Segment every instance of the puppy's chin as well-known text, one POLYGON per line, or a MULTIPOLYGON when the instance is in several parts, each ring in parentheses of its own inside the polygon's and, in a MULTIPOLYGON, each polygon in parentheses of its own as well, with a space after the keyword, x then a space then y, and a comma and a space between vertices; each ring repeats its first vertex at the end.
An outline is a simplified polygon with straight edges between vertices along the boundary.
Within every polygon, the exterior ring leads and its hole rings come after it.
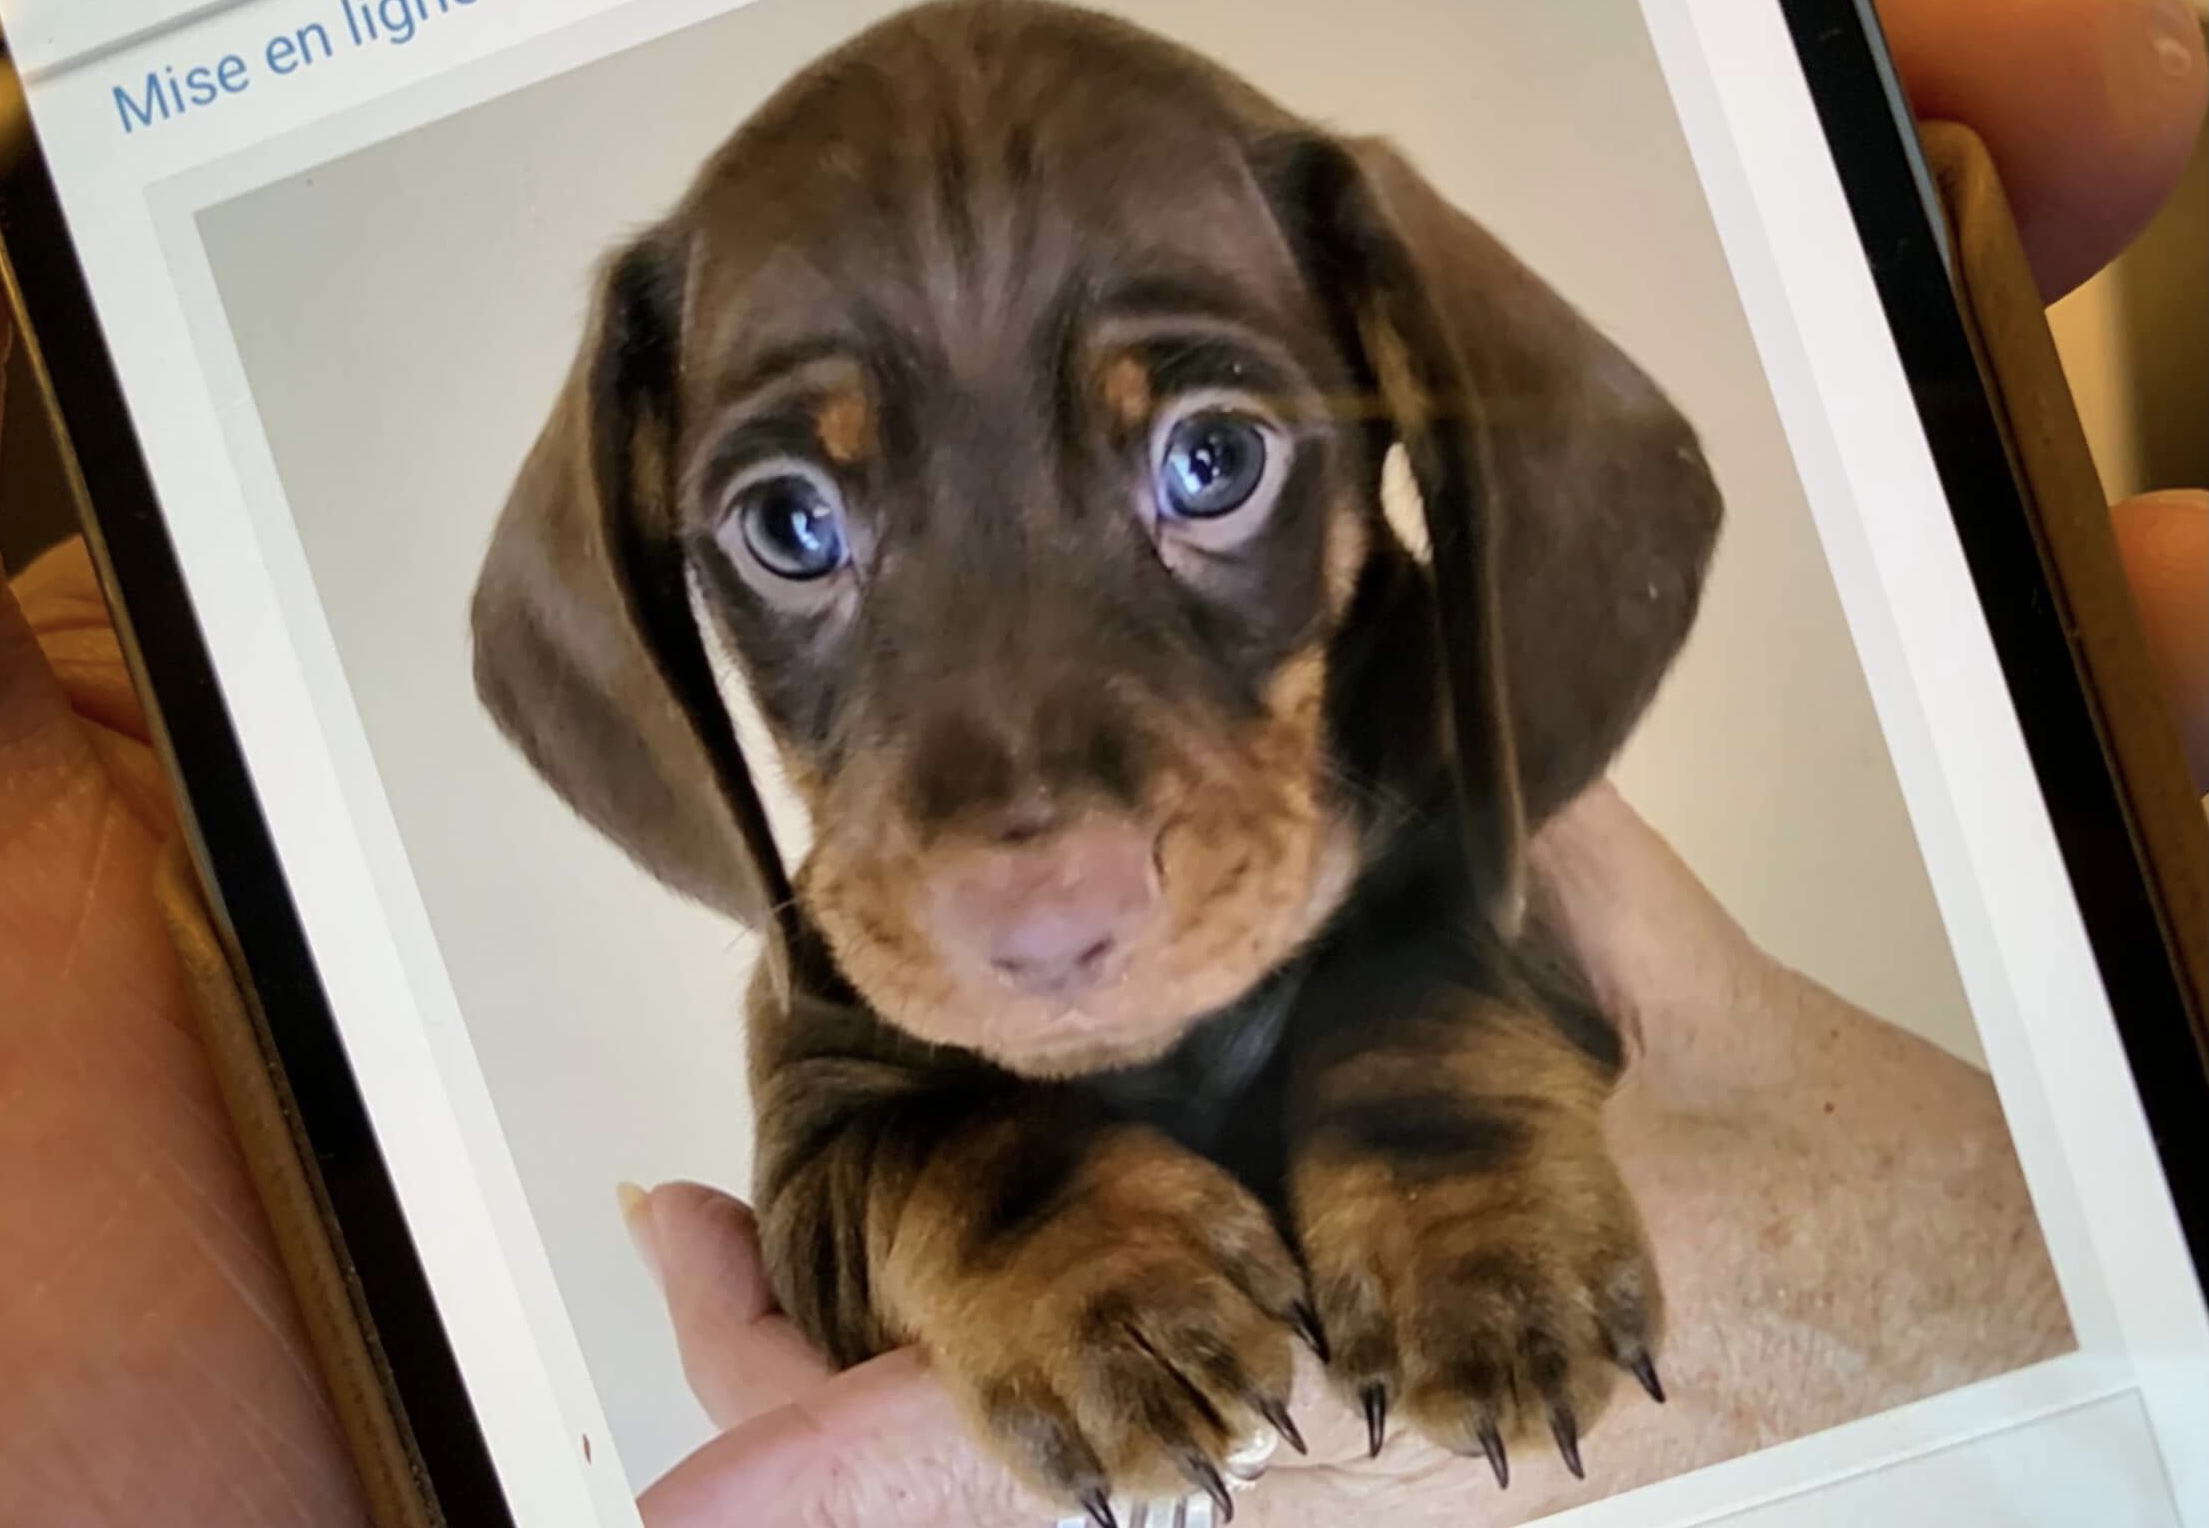
POLYGON ((1012 1073, 1040 1080, 1058 1080, 1142 1066, 1167 1055, 1193 1026, 1244 998, 1304 947, 1327 923, 1349 892, 1359 863, 1357 832, 1349 821, 1335 818, 1312 836, 1301 884, 1259 904, 1229 938, 1216 929, 1170 935, 1133 952, 1118 978, 1064 997, 1037 997, 1018 992, 993 973, 950 962, 918 936, 896 942, 907 958, 886 960, 883 943, 824 908, 814 911, 852 982, 879 1017, 916 1038, 978 1055, 1012 1073))
POLYGON ((1299 940, 1231 962, 1223 960, 1195 973, 1172 973, 1170 956, 1153 969, 1138 961, 1119 982, 1066 999, 1035 999, 1004 991, 978 997, 966 1011, 977 1018, 963 1043, 1012 1073, 1040 1079, 1062 1079, 1141 1066, 1165 1057, 1198 1022, 1241 999, 1294 952, 1299 940))
POLYGON ((1196 1023, 1245 996, 1295 951, 1291 943, 1260 957, 1218 962, 1198 973, 1173 973, 1168 958, 1153 963, 1137 960, 1119 980, 1066 997, 1040 998, 1018 993, 985 973, 951 977, 953 996, 948 1004, 924 1006, 870 999, 883 1018, 922 1039, 968 1050, 1015 1074, 1040 1080, 1057 1080, 1141 1066, 1165 1057, 1196 1023))
POLYGON ((1027 1029, 1001 1037, 986 1037, 980 1051, 986 1058, 1014 1074, 1038 1080, 1062 1080, 1139 1067, 1158 1060, 1171 1051, 1194 1022, 1188 1018, 1174 1023, 1136 1026, 1101 1024, 1076 1010, 1045 1021, 1041 1032, 1027 1029))

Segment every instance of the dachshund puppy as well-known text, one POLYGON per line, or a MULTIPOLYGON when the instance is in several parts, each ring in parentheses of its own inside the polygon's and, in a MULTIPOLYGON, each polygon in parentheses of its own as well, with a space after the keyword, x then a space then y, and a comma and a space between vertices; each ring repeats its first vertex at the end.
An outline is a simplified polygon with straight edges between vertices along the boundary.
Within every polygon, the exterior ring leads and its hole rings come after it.
POLYGON ((739 128, 668 217, 610 260, 581 358, 499 521, 473 606, 478 688, 491 713, 554 789, 665 883, 773 933, 749 1013, 761 1234, 782 1307, 841 1363, 917 1342, 996 1448, 1037 1487, 1109 1524, 1116 1493, 1213 1492, 1234 1441, 1269 1423, 1291 1442, 1292 1343, 1310 1342, 1379 1448, 1397 1420, 1508 1475, 1509 1449, 1541 1436, 1577 1470, 1580 1438, 1626 1373, 1660 1399, 1661 1289, 1599 1121, 1622 1045, 1522 881, 1525 835, 1606 768, 1687 634, 1720 515, 1690 428, 1633 365, 1385 144, 1333 137, 1201 58, 1120 23, 1052 4, 951 0, 894 16, 806 70, 739 128), (815 830, 809 855, 785 879, 708 653, 732 653, 815 830), (1381 481, 1397 447, 1419 492, 1423 547, 1390 528, 1381 481))

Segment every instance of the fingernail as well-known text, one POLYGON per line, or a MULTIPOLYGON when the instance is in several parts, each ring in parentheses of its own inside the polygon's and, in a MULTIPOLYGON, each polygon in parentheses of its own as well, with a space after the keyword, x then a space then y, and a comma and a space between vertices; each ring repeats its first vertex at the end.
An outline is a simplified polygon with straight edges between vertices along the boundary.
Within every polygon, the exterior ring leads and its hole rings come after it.
POLYGON ((2202 21, 2180 0, 2151 0, 2152 21, 2148 29, 2155 72, 2169 79, 2182 79, 2191 75, 2199 66, 2204 46, 2202 21))
POLYGON ((1260 1431, 1231 1449, 1222 1462, 1224 1471, 1232 1486, 1253 1483, 1263 1477, 1279 1445, 1280 1435, 1269 1428, 1260 1431))
POLYGON ((2107 78, 2114 106, 2136 131, 2162 131, 2175 104, 2190 100, 2193 76, 2201 69, 2204 53, 2202 23, 2181 0, 2137 0, 2134 5, 2110 12, 2104 39, 2107 78))
POLYGON ((623 1220, 637 1252, 655 1283, 664 1284, 652 1223, 649 1192, 635 1183, 624 1181, 617 1185, 616 1193, 623 1220))

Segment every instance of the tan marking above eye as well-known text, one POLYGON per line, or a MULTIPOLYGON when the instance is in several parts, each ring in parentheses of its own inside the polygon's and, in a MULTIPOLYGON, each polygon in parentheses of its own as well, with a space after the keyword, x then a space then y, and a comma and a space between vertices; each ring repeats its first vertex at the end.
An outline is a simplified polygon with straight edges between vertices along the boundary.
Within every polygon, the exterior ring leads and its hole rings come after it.
POLYGON ((841 465, 849 465, 870 454, 874 443, 874 418, 867 399, 856 391, 846 390, 830 395, 817 409, 815 423, 823 450, 831 460, 841 465))
POLYGON ((1148 419, 1154 406, 1154 395, 1150 373, 1141 360, 1131 353, 1121 352, 1104 365, 1101 378, 1104 397, 1117 422, 1124 428, 1135 428, 1148 419))

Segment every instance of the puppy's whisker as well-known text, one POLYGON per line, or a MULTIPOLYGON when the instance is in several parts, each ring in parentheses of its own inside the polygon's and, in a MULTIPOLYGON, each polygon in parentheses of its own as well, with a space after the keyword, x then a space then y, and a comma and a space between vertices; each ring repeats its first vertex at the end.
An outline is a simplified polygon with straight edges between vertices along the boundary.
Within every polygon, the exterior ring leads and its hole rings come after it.
POLYGON ((760 944, 764 939, 763 929, 781 919, 784 914, 794 912, 803 915, 806 911, 802 899, 794 893, 787 897, 776 899, 762 906, 760 927, 737 926, 722 947, 723 954, 735 954, 747 944, 760 944))

